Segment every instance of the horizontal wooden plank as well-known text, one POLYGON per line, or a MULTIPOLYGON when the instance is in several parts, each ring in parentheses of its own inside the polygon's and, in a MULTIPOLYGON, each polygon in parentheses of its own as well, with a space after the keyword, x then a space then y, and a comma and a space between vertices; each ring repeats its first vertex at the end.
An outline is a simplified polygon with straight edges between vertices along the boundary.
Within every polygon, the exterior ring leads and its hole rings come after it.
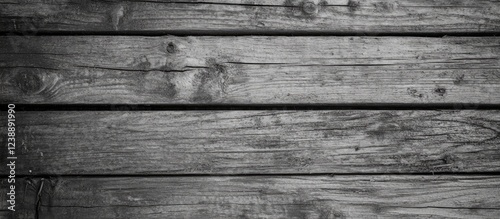
POLYGON ((172 37, 68 36, 43 36, 37 37, 0 37, 0 48, 6 48, 0 55, 0 103, 119 103, 170 104, 237 103, 241 104, 310 103, 349 104, 354 103, 447 103, 500 104, 500 37, 456 37, 442 38, 394 37, 172 37))
MULTIPOLYGON (((129 178, 125 177, 111 178, 92 178, 62 177, 43 180, 43 187, 39 179, 20 180, 19 203, 16 218, 33 218, 36 200, 40 199, 39 210, 40 218, 172 218, 268 218, 299 219, 322 218, 496 218, 500 213, 500 178, 496 176, 402 176, 342 176, 326 177, 320 176, 298 177, 177 177, 129 178)), ((2 208, 6 208, 3 201, 2 208)))
MULTIPOLYGON (((20 112, 16 113, 18 173, 30 175, 37 174, 106 174, 209 174, 354 173, 416 173, 461 172, 485 172, 500 171, 500 111, 363 111, 178 111, 82 112, 78 111, 64 112, 20 112)), ((1 122, 0 127, 5 128, 8 122, 1 122)), ((4 137, 1 144, 6 145, 4 137)), ((2 114, 2 121, 6 116, 2 114)))
POLYGON ((444 0, 440 1, 428 0, 294 0, 275 1, 255 0, 198 0, 176 1, 169 0, 135 1, 47 0, 16 1, 12 0, 0 0, 0 30, 25 33, 64 31, 75 32, 87 31, 98 32, 130 32, 147 31, 152 32, 215 33, 239 32, 248 33, 275 33, 280 31, 291 33, 295 32, 376 34, 381 33, 480 33, 500 31, 500 5, 499 1, 483 0, 444 0))

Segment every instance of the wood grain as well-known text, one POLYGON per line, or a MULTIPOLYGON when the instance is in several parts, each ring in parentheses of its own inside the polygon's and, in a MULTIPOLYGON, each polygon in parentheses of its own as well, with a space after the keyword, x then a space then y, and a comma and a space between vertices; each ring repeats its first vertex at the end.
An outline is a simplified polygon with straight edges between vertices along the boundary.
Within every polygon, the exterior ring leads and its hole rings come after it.
POLYGON ((374 35, 382 33, 492 33, 500 31, 500 2, 488 0, 421 0, 417 1, 409 0, 292 0, 275 1, 255 0, 196 0, 178 1, 166 0, 132 1, 48 0, 15 1, 11 0, 0 0, 0 31, 33 34, 41 32, 80 32, 161 33, 182 33, 186 34, 201 33, 215 34, 256 33, 340 33, 370 34, 374 35))
MULTIPOLYGON (((91 112, 77 111, 17 112, 17 156, 20 161, 17 167, 18 174, 37 175, 80 174, 152 174, 275 174, 340 173, 429 173, 452 172, 495 172, 500 170, 500 111, 340 111, 169 111, 91 112)), ((2 122, 0 127, 5 128, 6 122, 2 122)), ((0 167, 3 173, 6 167, 0 167)))
POLYGON ((63 36, 40 36, 36 37, 0 37, 0 48, 6 48, 0 55, 0 103, 70 103, 197 104, 215 103, 234 104, 312 103, 343 104, 367 104, 408 103, 415 104, 442 103, 500 104, 500 37, 451 37, 441 38, 401 37, 183 37, 63 36))
POLYGON ((337 218, 496 218, 500 213, 500 178, 496 176, 398 176, 340 176, 240 177, 151 177, 145 178, 131 177, 96 178, 58 177, 44 180, 44 187, 40 190, 41 183, 39 179, 24 180, 20 181, 20 205, 15 218, 33 218, 37 193, 41 190, 39 214, 41 218, 177 218, 281 218, 286 219, 337 218))

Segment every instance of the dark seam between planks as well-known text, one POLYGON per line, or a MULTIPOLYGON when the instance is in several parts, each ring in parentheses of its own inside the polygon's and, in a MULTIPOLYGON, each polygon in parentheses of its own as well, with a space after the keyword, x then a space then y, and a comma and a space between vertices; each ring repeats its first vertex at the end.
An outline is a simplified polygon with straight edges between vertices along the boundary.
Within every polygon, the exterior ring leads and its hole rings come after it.
MULTIPOLYGON (((500 176, 500 172, 439 172, 431 173, 433 172, 425 173, 385 173, 382 172, 378 173, 284 173, 268 174, 270 173, 262 174, 212 174, 208 173, 204 174, 160 174, 156 173, 138 174, 45 174, 23 175, 18 175, 15 177, 28 179, 33 178, 51 178, 66 177, 70 178, 74 177, 81 178, 101 178, 106 177, 113 178, 134 177, 143 178, 182 177, 272 177, 309 176, 327 176, 331 177, 340 176, 403 176, 407 175, 410 176, 426 176, 433 175, 437 176, 441 175, 464 176, 500 176)), ((0 175, 0 177, 5 177, 8 175, 0 175)))
POLYGON ((384 32, 343 32, 333 31, 311 30, 243 30, 221 29, 219 30, 161 30, 129 31, 52 31, 42 30, 34 32, 12 31, 0 31, 0 36, 16 35, 27 36, 91 36, 95 35, 104 36, 162 36, 166 35, 183 36, 363 36, 386 37, 444 37, 448 36, 465 37, 483 37, 500 36, 500 31, 474 32, 404 32, 400 33, 384 32))
MULTIPOLYGON (((282 111, 305 110, 500 110, 500 104, 455 103, 440 104, 428 103, 417 104, 395 103, 370 103, 348 104, 324 104, 320 103, 314 104, 17 104, 13 102, 16 106, 16 111, 177 111, 181 110, 186 111, 195 111, 216 110, 225 111, 234 110, 238 111, 259 110, 277 110, 282 111)), ((6 111, 8 102, 3 102, 0 111, 6 111)))
MULTIPOLYGON (((216 1, 212 2, 200 2, 180 1, 171 1, 167 2, 148 0, 137 0, 135 1, 125 0, 122 2, 142 2, 146 3, 165 4, 182 4, 203 5, 215 5, 236 6, 243 6, 264 7, 285 7, 294 8, 298 6, 293 5, 263 4, 240 3, 217 2, 216 1)), ((342 5, 326 4, 328 5, 323 5, 325 6, 346 7, 350 7, 346 4, 342 5)))
MULTIPOLYGON (((104 208, 127 207, 134 207, 141 208, 148 207, 171 206, 183 205, 183 206, 187 205, 191 206, 196 205, 206 205, 204 204, 174 204, 142 205, 138 206, 134 205, 117 205, 95 206, 88 206, 66 205, 43 205, 43 204, 40 206, 47 208, 90 208, 88 209, 97 208, 104 208)), ((392 208, 396 207, 410 209, 427 209, 431 208, 438 209, 452 209, 457 210, 461 209, 480 210, 500 210, 500 208, 484 207, 470 207, 466 206, 462 207, 455 207, 433 206, 424 206, 420 207, 408 206, 402 206, 388 205, 383 207, 388 208, 392 208)), ((291 203, 289 204, 282 204, 285 205, 298 205, 296 206, 305 205, 309 205, 307 204, 295 203, 291 203)), ((247 205, 245 204, 232 204, 235 205, 247 205)), ((278 204, 272 204, 275 205, 280 205, 278 204)))

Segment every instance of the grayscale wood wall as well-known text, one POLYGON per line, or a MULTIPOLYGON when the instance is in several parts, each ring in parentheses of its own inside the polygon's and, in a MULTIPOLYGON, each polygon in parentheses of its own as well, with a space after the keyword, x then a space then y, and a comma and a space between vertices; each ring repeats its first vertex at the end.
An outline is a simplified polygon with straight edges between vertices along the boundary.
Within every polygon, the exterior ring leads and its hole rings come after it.
POLYGON ((292 0, 276 1, 254 0, 151 0, 147 1, 117 0, 110 1, 76 0, 0 0, 0 97, 1 157, 0 218, 89 218, 265 218, 269 219, 396 218, 500 218, 500 0, 292 0), (16 212, 8 211, 7 194, 7 104, 16 104, 16 212))

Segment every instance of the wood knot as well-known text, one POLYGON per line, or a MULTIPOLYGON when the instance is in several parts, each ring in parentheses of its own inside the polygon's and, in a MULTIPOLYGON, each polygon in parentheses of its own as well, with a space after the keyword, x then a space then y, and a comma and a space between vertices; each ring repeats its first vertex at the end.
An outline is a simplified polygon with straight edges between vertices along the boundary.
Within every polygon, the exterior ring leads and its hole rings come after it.
POLYGON ((177 46, 172 42, 169 42, 166 48, 167 52, 170 53, 176 53, 178 50, 177 46))
POLYGON ((322 8, 328 5, 329 4, 325 1, 327 0, 322 0, 318 2, 317 0, 313 1, 309 0, 300 1, 302 0, 285 0, 284 5, 286 9, 287 13, 287 16, 296 18, 307 19, 314 19, 319 12, 322 8), (319 3, 314 3, 317 2, 319 3))
POLYGON ((229 74, 227 68, 225 64, 218 63, 214 58, 209 58, 206 62, 207 67, 204 71, 200 71, 196 76, 197 86, 197 91, 192 95, 194 96, 190 99, 194 102, 211 102, 225 93, 228 85, 229 78, 229 74))
POLYGON ((447 154, 443 156, 442 159, 441 159, 444 164, 453 164, 455 162, 456 158, 454 156, 447 154))
POLYGON ((434 89, 434 91, 437 95, 442 96, 444 96, 446 93, 446 88, 440 87, 438 87, 434 89))
POLYGON ((413 88, 407 88, 407 93, 411 96, 415 98, 423 98, 424 96, 424 94, 420 93, 417 89, 413 88))
POLYGON ((347 7, 348 6, 350 12, 354 12, 357 11, 360 5, 360 3, 358 1, 354 0, 349 0, 348 3, 347 7))
POLYGON ((313 2, 309 1, 307 2, 303 2, 301 7, 303 12, 308 15, 313 15, 318 13, 318 6, 313 2))
POLYGON ((378 3, 373 3, 374 8, 375 6, 375 11, 383 13, 387 13, 392 12, 399 6, 397 2, 396 3, 384 2, 376 2, 378 3))
POLYGON ((37 93, 41 90, 43 86, 43 82, 39 75, 33 72, 29 72, 23 71, 16 75, 14 79, 16 85, 23 93, 28 95, 37 93))

